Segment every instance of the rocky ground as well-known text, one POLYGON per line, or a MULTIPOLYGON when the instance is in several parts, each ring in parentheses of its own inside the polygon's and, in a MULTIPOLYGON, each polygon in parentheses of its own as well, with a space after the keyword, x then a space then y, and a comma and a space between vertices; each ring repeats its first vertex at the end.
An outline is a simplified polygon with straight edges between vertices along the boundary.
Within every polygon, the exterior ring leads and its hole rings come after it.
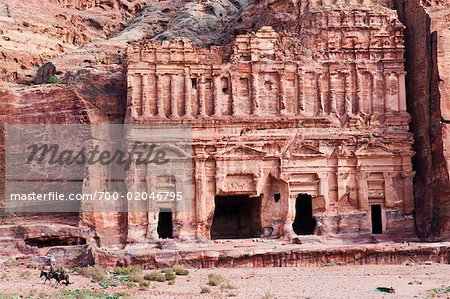
POLYGON ((199 269, 190 270, 187 276, 177 276, 173 282, 158 282, 141 279, 144 275, 153 272, 149 270, 128 275, 113 275, 86 277, 79 274, 70 273, 73 283, 68 286, 56 286, 54 282, 43 284, 39 277, 39 270, 11 264, 0 268, 0 298, 60 298, 215 298, 235 297, 240 298, 414 298, 449 298, 450 294, 450 266, 441 264, 386 266, 373 265, 359 266, 339 266, 288 268, 267 268, 253 269, 247 268, 221 269, 199 269), (381 287, 394 290, 395 294, 376 290, 381 287), (218 284, 212 286, 207 284, 218 284))

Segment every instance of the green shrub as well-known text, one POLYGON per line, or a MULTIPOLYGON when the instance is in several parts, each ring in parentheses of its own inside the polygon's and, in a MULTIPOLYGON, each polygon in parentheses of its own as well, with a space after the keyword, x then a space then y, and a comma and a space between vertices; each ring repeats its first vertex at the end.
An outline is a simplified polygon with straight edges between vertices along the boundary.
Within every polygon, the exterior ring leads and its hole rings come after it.
POLYGON ((114 298, 131 298, 130 294, 126 292, 118 292, 114 294, 113 297, 114 298))
POLYGON ((150 281, 154 281, 163 282, 167 279, 166 278, 165 274, 160 271, 154 271, 148 274, 144 275, 144 279, 150 281))
POLYGON ((52 76, 48 78, 47 83, 50 84, 56 84, 60 82, 59 76, 58 78, 56 75, 52 75, 52 76))
POLYGON ((108 276, 103 268, 99 266, 95 266, 91 267, 85 267, 75 268, 76 272, 86 277, 91 279, 93 282, 102 282, 107 280, 108 276))
POLYGON ((174 280, 176 277, 175 271, 174 271, 170 269, 169 270, 165 270, 164 272, 164 270, 161 272, 165 274, 165 279, 168 281, 174 280))
POLYGON ((168 281, 168 285, 174 285, 175 283, 175 279, 170 280, 168 281))
POLYGON ((141 288, 145 288, 149 287, 150 283, 149 285, 149 282, 145 281, 141 281, 139 284, 139 285, 141 288))
POLYGON ((133 265, 133 266, 122 267, 116 266, 114 269, 117 275, 125 275, 127 276, 132 275, 136 275, 142 273, 143 270, 141 266, 137 265, 133 265))
POLYGON ((131 275, 129 276, 128 277, 128 281, 139 283, 143 280, 142 276, 135 275, 131 275))
POLYGON ((67 290, 63 291, 63 298, 79 298, 100 299, 106 299, 119 298, 117 297, 113 297, 108 294, 107 293, 102 291, 88 290, 77 289, 75 290, 67 290))
POLYGON ((224 280, 223 277, 217 274, 209 274, 208 277, 208 282, 207 284, 211 286, 217 286, 221 284, 224 280))
POLYGON ((189 274, 189 270, 180 266, 176 267, 175 266, 173 270, 175 271, 176 275, 185 276, 189 274))

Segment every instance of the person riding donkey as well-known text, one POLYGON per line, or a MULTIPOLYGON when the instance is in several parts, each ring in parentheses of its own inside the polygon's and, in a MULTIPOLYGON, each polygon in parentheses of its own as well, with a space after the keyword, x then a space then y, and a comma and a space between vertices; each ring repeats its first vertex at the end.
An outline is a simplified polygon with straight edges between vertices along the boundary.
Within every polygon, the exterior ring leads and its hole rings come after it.
POLYGON ((51 279, 55 279, 58 284, 61 282, 64 284, 68 285, 70 283, 69 280, 69 276, 65 274, 65 270, 63 265, 60 266, 60 270, 59 274, 55 268, 56 263, 56 259, 52 255, 48 257, 49 272, 45 272, 44 270, 44 266, 42 270, 40 276, 46 278, 44 282, 44 284, 47 280, 51 281, 51 279))

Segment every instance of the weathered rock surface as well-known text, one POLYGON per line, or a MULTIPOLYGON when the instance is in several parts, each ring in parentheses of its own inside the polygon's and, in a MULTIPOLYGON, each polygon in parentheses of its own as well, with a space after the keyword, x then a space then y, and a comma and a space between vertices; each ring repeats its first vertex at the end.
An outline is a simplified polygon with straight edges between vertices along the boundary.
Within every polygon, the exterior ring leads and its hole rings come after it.
POLYGON ((450 55, 448 51, 450 43, 450 35, 448 31, 450 11, 450 1, 423 1, 424 6, 417 0, 399 0, 396 4, 400 19, 406 26, 405 34, 406 46, 406 62, 407 78, 406 82, 408 101, 408 110, 412 117, 411 128, 415 135, 415 143, 414 148, 417 153, 413 159, 416 173, 414 182, 415 190, 415 218, 417 231, 420 237, 429 238, 450 238, 450 183, 449 179, 450 169, 449 144, 450 92, 450 79, 449 72, 450 55))
MULTIPOLYGON (((0 123, 124 123, 127 99, 126 80, 127 47, 130 43, 146 39, 165 41, 181 36, 190 40, 194 46, 225 45, 233 41, 236 35, 253 32, 268 24, 278 32, 301 30, 301 12, 311 8, 317 16, 330 7, 328 1, 298 1, 292 0, 268 1, 140 1, 108 0, 104 1, 72 0, 23 1, 13 0, 0 4, 0 76, 11 83, 4 84, 0 93, 0 123), (12 83, 15 81, 29 84, 39 67, 50 60, 56 67, 61 84, 25 86, 12 83)), ((450 86, 450 64, 449 1, 441 0, 422 1, 416 0, 362 0, 357 4, 381 10, 381 6, 396 9, 402 22, 406 25, 406 44, 407 97, 408 111, 412 117, 412 130, 416 136, 414 166, 417 175, 414 181, 416 227, 420 237, 431 239, 448 239, 450 235, 450 86)), ((82 213, 81 218, 84 225, 97 231, 93 234, 100 245, 123 243, 126 238, 126 216, 100 213, 94 214, 82 213)), ((345 1, 336 1, 342 15, 354 8, 345 1)), ((344 219, 350 223, 361 221, 365 215, 356 215, 352 218, 344 219)), ((307 38, 296 42, 306 46, 311 40, 307 38)), ((350 227, 344 222, 341 229, 352 233, 350 227)), ((0 171, 4 171, 4 163, 0 163, 0 171)), ((338 217, 332 221, 342 222, 338 217)), ((1 135, 0 143, 5 144, 1 135)), ((0 192, 5 187, 1 183, 0 192)))

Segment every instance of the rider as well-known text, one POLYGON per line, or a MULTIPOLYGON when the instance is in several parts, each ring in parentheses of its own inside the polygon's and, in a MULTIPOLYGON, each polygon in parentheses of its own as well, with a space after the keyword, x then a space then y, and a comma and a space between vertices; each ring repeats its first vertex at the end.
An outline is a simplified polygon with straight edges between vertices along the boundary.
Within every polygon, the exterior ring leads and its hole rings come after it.
POLYGON ((60 268, 60 272, 59 276, 60 274, 60 278, 62 281, 65 277, 65 270, 62 264, 60 268))
POLYGON ((49 273, 52 274, 56 272, 55 267, 56 260, 54 256, 52 255, 50 255, 49 258, 49 263, 50 269, 49 273))

